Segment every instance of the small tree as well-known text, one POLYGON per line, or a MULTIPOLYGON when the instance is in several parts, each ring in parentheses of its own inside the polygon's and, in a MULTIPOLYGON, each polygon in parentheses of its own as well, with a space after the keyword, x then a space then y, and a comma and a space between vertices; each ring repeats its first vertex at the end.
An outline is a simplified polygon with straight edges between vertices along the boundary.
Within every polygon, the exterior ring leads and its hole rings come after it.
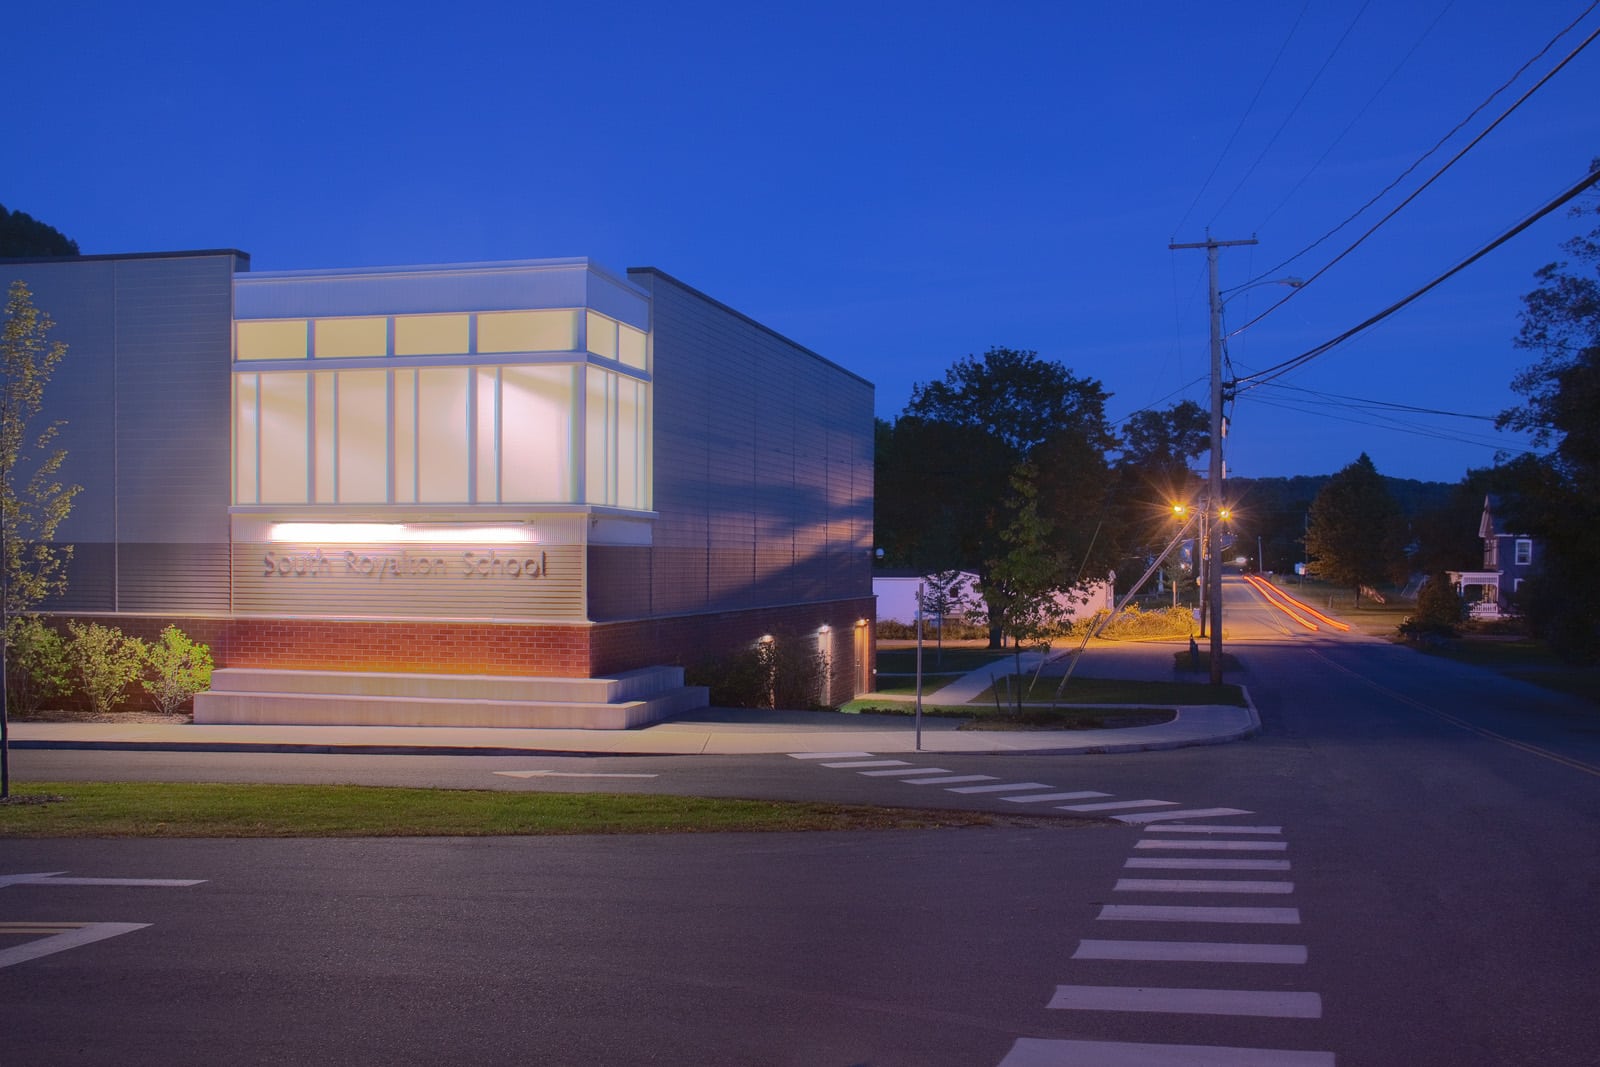
POLYGON ((68 623, 70 637, 66 644, 67 655, 82 691, 96 713, 103 714, 112 710, 125 696, 129 688, 140 679, 146 658, 144 641, 124 634, 120 629, 95 623, 82 624, 73 621, 68 623))
MULTIPOLYGON (((34 306, 29 288, 19 280, 10 286, 0 338, 0 487, 0 641, 10 637, 7 620, 30 609, 65 587, 64 567, 72 549, 51 544, 57 527, 70 511, 78 486, 65 486, 57 477, 66 452, 54 445, 60 423, 37 426, 45 387, 66 351, 65 343, 48 341, 52 320, 34 306)), ((3 703, 6 686, 0 677, 0 799, 9 795, 8 717, 3 703)), ((0 655, 0 673, 9 656, 0 655)))
POLYGON ((170 625, 162 631, 159 641, 143 646, 144 658, 150 673, 140 682, 159 712, 171 714, 196 694, 210 689, 213 660, 208 646, 194 641, 175 626, 170 625))
POLYGON ((1039 515, 1034 470, 1024 463, 1010 479, 1019 503, 1013 520, 1000 536, 1010 550, 989 562, 989 579, 982 589, 988 623, 1013 639, 1015 671, 1018 680, 1017 699, 1020 706, 1022 673, 1020 655, 1024 643, 1048 650, 1050 639, 1064 630, 1068 622, 1068 610, 1064 603, 1061 560, 1049 547, 1050 524, 1039 515))
POLYGON ((957 569, 942 571, 929 575, 923 590, 920 605, 925 619, 930 615, 938 619, 936 655, 937 668, 942 668, 942 647, 945 620, 954 614, 964 616, 977 606, 970 580, 965 573, 957 569))

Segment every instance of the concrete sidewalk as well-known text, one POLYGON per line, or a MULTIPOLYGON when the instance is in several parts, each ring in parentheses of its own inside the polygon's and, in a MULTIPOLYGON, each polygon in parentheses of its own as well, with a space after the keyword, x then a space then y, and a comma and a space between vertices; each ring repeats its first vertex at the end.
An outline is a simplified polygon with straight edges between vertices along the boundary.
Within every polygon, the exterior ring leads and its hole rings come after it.
MULTIPOLYGON (((607 755, 756 754, 823 751, 836 752, 900 753, 918 751, 915 724, 911 716, 710 708, 636 730, 520 729, 360 726, 275 726, 164 724, 10 723, 12 748, 238 752, 384 753, 426 755, 572 754, 607 755)), ((1144 727, 1092 730, 962 731, 958 719, 922 717, 922 752, 1070 754, 1130 752, 1226 743, 1258 733, 1260 720, 1252 706, 1180 706, 1172 722, 1144 727)), ((1089 676, 1172 679, 1172 644, 1116 646, 1114 654, 1098 648, 1086 653, 1078 669, 1089 676)), ((997 665, 986 666, 950 683, 936 694, 940 704, 965 702, 987 689, 997 665)))

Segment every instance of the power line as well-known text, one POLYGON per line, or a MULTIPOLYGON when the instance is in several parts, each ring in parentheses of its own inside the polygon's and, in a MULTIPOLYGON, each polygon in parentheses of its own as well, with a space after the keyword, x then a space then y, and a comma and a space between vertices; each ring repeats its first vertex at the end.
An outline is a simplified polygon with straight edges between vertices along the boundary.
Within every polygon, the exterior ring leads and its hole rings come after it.
POLYGON ((1270 382, 1261 384, 1268 388, 1293 391, 1328 400, 1349 402, 1338 406, 1372 407, 1407 412, 1490 422, 1497 422, 1497 416, 1455 412, 1356 397, 1308 389, 1283 383, 1270 382))
MULTIPOLYGON (((1374 233, 1413 201, 1443 175, 1505 120, 1600 35, 1600 28, 1597 28, 1572 51, 1532 86, 1416 189, 1331 260, 1305 279, 1303 283, 1232 333, 1242 332, 1269 315, 1359 247, 1374 233)), ((1354 215, 1344 223, 1295 256, 1265 273, 1271 274, 1301 255, 1352 220, 1354 215)), ((1600 5, 1600 0, 1595 0, 1589 10, 1600 5)), ((1357 215, 1367 210, 1364 205, 1357 215)), ((1423 158, 1432 154, 1431 150, 1423 158)), ((1568 31, 1562 30, 1562 36, 1568 31)))
POLYGON ((1213 215, 1211 220, 1213 224, 1251 176, 1297 113, 1332 61, 1338 53, 1372 1, 1365 0, 1339 39, 1271 137, 1236 185, 1213 215))
MULTIPOLYGON (((1264 229, 1289 202, 1310 177, 1315 173, 1344 139, 1356 126, 1382 94, 1389 84, 1405 66, 1455 4, 1456 0, 1447 0, 1446 4, 1423 31, 1410 48, 1392 68, 1377 88, 1323 153, 1274 208, 1270 211, 1257 229, 1264 229)), ((1251 279, 1253 281, 1275 272, 1316 246, 1344 225, 1342 222, 1337 228, 1270 271, 1251 279)), ((1352 219, 1356 217, 1375 201, 1369 201, 1352 219)), ((1382 197, 1382 192, 1374 200, 1382 197)))
POLYGON ((1255 388, 1307 363, 1408 305, 1522 232, 1534 223, 1600 182, 1600 169, 1596 169, 1584 178, 1491 242, 1417 290, 1334 338, 1296 356, 1230 383, 1235 390, 1242 384, 1254 382, 1247 388, 1255 388))
POLYGON ((1153 410, 1159 405, 1170 399, 1207 380, 1209 373, 1195 378, 1162 397, 1142 407, 1130 412, 1119 419, 1111 420, 1113 426, 1121 425, 1137 415, 1153 410))
POLYGON ((1311 0, 1305 0, 1294 22, 1236 126, 1194 198, 1177 225, 1173 229, 1174 234, 1181 229, 1206 191, 1258 101, 1306 13, 1311 0))
POLYGON ((1421 437, 1522 454, 1535 454, 1534 450, 1496 438, 1461 433, 1438 427, 1429 427, 1390 418, 1360 418, 1328 412, 1317 407, 1283 402, 1262 397, 1251 397, 1247 402, 1316 417, 1421 437))

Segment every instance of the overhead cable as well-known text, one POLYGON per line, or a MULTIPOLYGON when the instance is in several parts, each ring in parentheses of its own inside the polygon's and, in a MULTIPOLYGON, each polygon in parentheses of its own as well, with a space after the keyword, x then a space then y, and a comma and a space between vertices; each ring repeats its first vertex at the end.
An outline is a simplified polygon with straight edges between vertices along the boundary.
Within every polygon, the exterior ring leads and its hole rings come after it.
POLYGON ((1236 185, 1213 214, 1211 221, 1215 222, 1252 175, 1297 113, 1332 61, 1339 52, 1372 1, 1365 0, 1342 34, 1287 114, 1236 185))
POLYGON ((1240 385, 1255 388, 1307 363, 1411 303, 1522 232, 1534 223, 1567 203, 1600 182, 1600 169, 1595 169, 1584 178, 1491 242, 1417 290, 1334 338, 1294 357, 1229 383, 1235 391, 1240 385))
MULTIPOLYGON (((1374 233, 1419 196, 1514 112, 1600 35, 1598 27, 1566 56, 1410 194, 1375 223, 1351 244, 1284 296, 1232 333, 1240 333, 1257 323, 1289 300, 1359 247, 1374 233)), ((1590 9, 1600 4, 1600 0, 1595 0, 1590 9)), ((1268 274, 1279 269, 1275 266, 1268 274)))
MULTIPOLYGON (((1410 48, 1392 68, 1368 99, 1313 164, 1255 229, 1258 231, 1264 229, 1289 202, 1310 177, 1315 173, 1376 102, 1390 83, 1406 65, 1455 4, 1457 0, 1447 0, 1445 5, 1423 31, 1410 48)), ((1367 203, 1346 221, 1291 257, 1265 273, 1247 281, 1246 285, 1276 272, 1314 248, 1364 211, 1374 202, 1394 187, 1396 183, 1404 178, 1404 173, 1397 180, 1367 203)), ((1413 169, 1427 156, 1419 158, 1413 169)), ((1438 148, 1438 144, 1430 153, 1438 148)))
POLYGON ((1335 406, 1368 407, 1489 422, 1497 422, 1497 416, 1456 412, 1349 396, 1341 394, 1314 390, 1279 382, 1261 383, 1273 389, 1294 391, 1322 399, 1347 402, 1335 406))
POLYGON ((1305 0, 1294 22, 1236 126, 1196 195, 1177 225, 1173 229, 1174 234, 1180 230, 1206 191, 1258 101, 1306 13, 1311 0, 1305 0))

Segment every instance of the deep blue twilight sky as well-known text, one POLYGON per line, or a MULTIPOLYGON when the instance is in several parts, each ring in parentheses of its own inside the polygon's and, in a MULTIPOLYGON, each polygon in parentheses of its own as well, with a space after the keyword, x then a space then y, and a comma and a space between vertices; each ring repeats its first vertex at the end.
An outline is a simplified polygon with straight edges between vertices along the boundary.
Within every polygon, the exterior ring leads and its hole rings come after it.
MULTIPOLYGON (((655 265, 876 383, 879 415, 898 416, 914 384, 939 377, 957 358, 996 346, 1031 349, 1107 386, 1112 417, 1206 393, 1205 253, 1167 250, 1168 242, 1257 237, 1261 244, 1222 252, 1224 288, 1273 270, 1375 196, 1576 19, 1577 26, 1363 218, 1269 277, 1313 275, 1600 26, 1591 0, 1242 0, 1232 3, 664 3, 157 3, 34 3, 10 9, 5 20, 3 204, 52 223, 90 254, 236 246, 261 270, 583 256, 613 269, 655 265)), ((1580 179, 1600 152, 1600 41, 1587 49, 1366 244, 1229 344, 1238 371, 1267 367, 1325 341, 1432 279, 1580 179)), ((1487 415, 1514 402, 1507 382, 1531 357, 1512 348, 1522 293, 1582 223, 1560 210, 1385 323, 1280 382, 1304 390, 1487 415)), ((1253 476, 1329 473, 1367 451, 1384 474, 1453 481, 1516 442, 1479 421, 1399 414, 1405 433, 1381 426, 1379 415, 1302 392, 1261 387, 1238 401, 1228 453, 1231 473, 1253 476)), ((1230 329, 1292 290, 1262 285, 1227 305, 1230 329)))

